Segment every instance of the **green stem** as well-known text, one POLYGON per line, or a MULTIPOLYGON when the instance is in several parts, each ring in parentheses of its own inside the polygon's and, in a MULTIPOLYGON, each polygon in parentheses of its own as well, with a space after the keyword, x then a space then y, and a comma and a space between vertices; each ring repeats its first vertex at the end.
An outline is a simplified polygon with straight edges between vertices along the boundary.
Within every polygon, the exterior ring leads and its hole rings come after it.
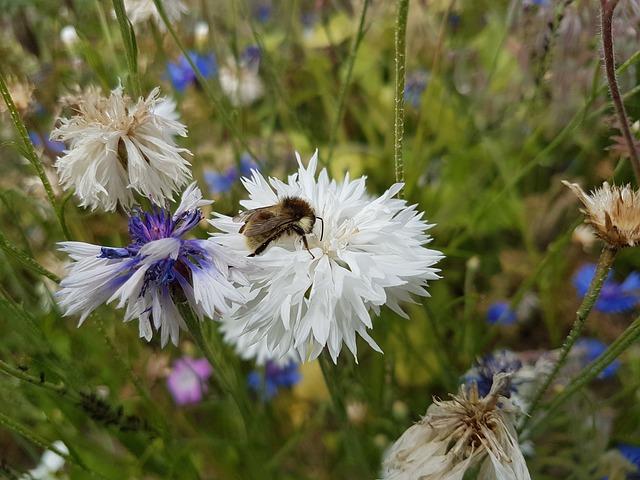
POLYGON ((202 327, 202 323, 196 316, 190 306, 186 303, 179 303, 178 308, 184 319, 188 329, 196 344, 213 368, 214 376, 222 391, 233 398, 242 417, 247 431, 247 425, 251 425, 251 429, 256 428, 254 410, 250 404, 244 379, 240 375, 240 366, 237 358, 232 355, 225 355, 229 348, 223 342, 218 331, 211 335, 205 340, 202 327), (213 342, 213 349, 209 342, 213 342))
POLYGON ((542 385, 538 390, 532 401, 528 415, 524 420, 521 430, 525 428, 533 414, 539 406, 541 398, 566 362, 569 352, 576 341, 597 299, 618 250, 605 245, 600 257, 594 276, 582 302, 576 314, 576 319, 569 334, 566 339, 561 349, 559 357, 554 366, 542 385))
POLYGON ((127 16, 123 0, 112 0, 115 12, 120 28, 127 59, 127 64, 129 73, 132 96, 136 99, 142 95, 142 91, 138 68, 138 54, 135 33, 132 25, 127 16))
POLYGON ((607 348, 607 350, 572 380, 552 402, 546 410, 547 414, 555 410, 571 397, 574 394, 594 379, 609 365, 614 361, 626 350, 640 339, 640 316, 607 348))
MULTIPOLYGON (((406 77, 406 30, 408 14, 408 0, 397 0, 397 13, 395 33, 395 92, 394 115, 394 159, 396 182, 404 182, 403 146, 404 134, 404 125, 405 109, 404 100, 406 77)), ((399 199, 403 197, 402 189, 398 194, 399 199)))
POLYGON ((60 278, 45 268, 24 252, 19 249, 14 245, 7 241, 3 234, 0 232, 0 248, 8 254, 17 260, 22 264, 31 270, 48 278, 56 283, 60 283, 60 278))
POLYGON ((45 381, 41 378, 30 375, 16 367, 13 367, 0 359, 0 371, 19 380, 24 381, 62 395, 70 395, 74 397, 73 400, 77 402, 80 401, 80 397, 76 395, 73 395, 68 391, 66 386, 62 384, 58 385, 45 381))
POLYGON ((346 103, 347 93, 351 84, 351 80, 354 66, 357 56, 357 52, 364 35, 364 28, 366 15, 370 0, 365 0, 362 3, 358 27, 347 62, 347 69, 345 77, 340 90, 338 105, 338 109, 331 131, 329 142, 329 146, 326 163, 330 164, 332 158, 335 150, 337 135, 344 113, 346 103))
POLYGON ((17 130, 22 140, 24 148, 24 155, 34 168, 42 183, 50 203, 52 206, 61 226, 64 235, 66 239, 70 239, 71 235, 64 220, 62 212, 62 207, 58 202, 33 144, 29 137, 28 132, 8 91, 4 76, 0 73, 0 92, 5 102, 13 123, 17 130))
POLYGON ((615 59, 612 28, 614 12, 619 0, 601 0, 601 32, 603 48, 603 56, 605 67, 606 76, 609 87, 611 97, 618 119, 619 128, 626 142, 630 159, 635 175, 636 179, 640 184, 640 158, 635 143, 634 138, 630 130, 629 121, 620 92, 617 79, 615 65, 615 59))
POLYGON ((361 441, 349 420, 346 407, 346 401, 338 381, 339 377, 336 366, 331 359, 326 349, 325 349, 318 358, 324 380, 330 395, 333 406, 333 410, 336 416, 341 429, 345 436, 345 443, 350 452, 352 457, 360 462, 360 467, 367 477, 365 469, 369 469, 368 465, 361 441))

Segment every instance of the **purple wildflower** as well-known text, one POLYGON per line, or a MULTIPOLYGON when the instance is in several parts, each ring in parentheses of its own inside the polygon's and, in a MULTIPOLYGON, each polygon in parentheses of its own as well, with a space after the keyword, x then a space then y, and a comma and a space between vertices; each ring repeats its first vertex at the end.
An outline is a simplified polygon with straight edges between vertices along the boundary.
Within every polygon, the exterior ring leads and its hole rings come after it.
POLYGON ((67 277, 60 283, 59 304, 66 315, 81 313, 79 325, 101 304, 118 300, 117 308, 126 307, 125 322, 138 318, 140 336, 150 341, 154 330, 161 331, 161 345, 165 346, 170 337, 174 346, 178 344, 180 328, 186 329, 186 325, 176 303, 187 301, 196 316, 201 320, 206 316, 212 318, 227 310, 233 301, 241 302, 243 297, 236 289, 234 282, 244 283, 244 278, 239 270, 246 260, 227 252, 213 241, 181 238, 198 224, 202 217, 200 206, 213 202, 202 200, 200 191, 194 183, 185 190, 181 203, 172 216, 168 203, 164 209, 154 204, 150 213, 137 209, 130 212, 129 233, 132 243, 125 248, 105 247, 79 242, 60 242, 61 250, 67 252, 74 261, 67 277))
POLYGON ((198 403, 202 401, 204 395, 208 390, 206 382, 213 372, 213 368, 205 358, 196 359, 189 357, 184 357, 174 361, 172 371, 167 380, 167 386, 176 403, 180 406, 198 403))

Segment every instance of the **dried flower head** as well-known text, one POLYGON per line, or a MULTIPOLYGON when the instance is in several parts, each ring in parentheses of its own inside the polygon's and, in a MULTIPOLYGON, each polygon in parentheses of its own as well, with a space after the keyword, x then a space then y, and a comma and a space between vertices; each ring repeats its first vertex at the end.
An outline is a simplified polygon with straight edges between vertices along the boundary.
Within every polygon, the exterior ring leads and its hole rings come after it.
POLYGON ((578 197, 585 207, 580 211, 587 216, 585 222, 590 224, 595 229, 595 234, 610 246, 616 248, 635 245, 640 242, 640 192, 634 190, 628 185, 621 187, 604 182, 602 187, 593 191, 591 195, 587 195, 578 184, 563 181, 578 197))
POLYGON ((462 386, 459 395, 452 395, 449 401, 434 400, 425 417, 407 430, 391 448, 384 462, 384 478, 398 480, 461 480, 467 469, 480 464, 478 479, 519 480, 531 479, 518 442, 515 425, 521 410, 506 397, 510 388, 510 374, 500 373, 495 375, 491 389, 485 397, 479 397, 477 384, 462 386))

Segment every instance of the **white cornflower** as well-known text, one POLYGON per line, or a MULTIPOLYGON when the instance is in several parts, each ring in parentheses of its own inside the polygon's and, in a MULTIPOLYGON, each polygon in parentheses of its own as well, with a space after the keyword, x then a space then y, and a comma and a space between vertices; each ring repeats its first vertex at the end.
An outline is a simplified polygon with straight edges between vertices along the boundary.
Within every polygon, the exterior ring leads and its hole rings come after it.
POLYGON ((106 211, 115 210, 118 204, 128 208, 133 202, 133 191, 150 197, 161 206, 167 199, 172 200, 173 193, 187 184, 190 177, 189 163, 180 154, 191 154, 187 149, 178 147, 173 139, 175 135, 186 136, 186 127, 175 119, 175 102, 166 98, 158 98, 159 88, 154 89, 146 99, 140 98, 136 104, 118 86, 107 99, 91 89, 76 101, 77 116, 59 119, 60 125, 51 133, 51 138, 68 143, 68 148, 63 156, 58 158, 56 165, 62 186, 66 189, 74 187, 81 206, 95 208, 101 205, 106 211))
POLYGON ((59 452, 66 456, 69 456, 69 451, 66 445, 61 441, 55 441, 52 445, 55 449, 55 451, 51 450, 44 451, 40 461, 36 468, 29 470, 27 475, 20 477, 20 480, 51 480, 57 478, 63 478, 58 476, 58 472, 65 466, 65 458, 55 452, 59 452))
POLYGON ((62 42, 68 50, 73 50, 76 45, 77 45, 79 41, 79 37, 76 30, 74 26, 70 25, 66 25, 61 29, 60 34, 60 38, 62 42))
MULTIPOLYGON (((124 3, 127 16, 136 29, 150 21, 154 22, 162 32, 166 32, 166 27, 153 1, 154 0, 125 0, 124 3)), ((182 14, 189 10, 182 0, 162 0, 162 4, 166 13, 168 20, 173 23, 179 21, 182 14)))
MULTIPOLYGON (((265 251, 254 257, 255 268, 250 274, 251 291, 245 295, 248 301, 238 309, 229 321, 237 322, 253 343, 265 340, 269 352, 277 359, 295 349, 303 360, 315 359, 326 345, 335 363, 344 343, 356 357, 356 334, 360 335, 374 350, 381 350, 367 332, 372 326, 370 311, 379 314, 381 306, 386 305, 403 317, 407 317, 399 303, 412 300, 411 295, 429 296, 426 290, 427 281, 439 278, 433 265, 442 258, 442 253, 423 247, 431 238, 424 231, 431 227, 422 218, 422 213, 394 196, 403 186, 396 183, 379 198, 367 196, 364 177, 353 181, 347 175, 342 183, 330 181, 324 168, 316 181, 317 151, 305 169, 298 155, 299 171, 284 182, 271 178, 268 183, 258 171, 253 171, 252 179, 242 179, 251 199, 240 203, 248 210, 274 205, 287 197, 300 197, 312 207, 317 219, 310 234, 305 236, 309 251, 297 235, 282 236, 268 245, 265 251)), ((220 216, 211 224, 226 233, 214 234, 213 240, 235 251, 249 254, 238 225, 231 217, 220 216)))
POLYGON ((585 223, 592 225, 596 235, 611 247, 616 248, 635 245, 640 243, 640 192, 627 185, 623 187, 609 184, 605 181, 602 187, 593 191, 591 195, 587 195, 578 184, 563 181, 562 183, 571 189, 578 197, 585 207, 580 211, 586 215, 585 223))
POLYGON ((507 398, 511 374, 500 373, 495 375, 491 389, 485 397, 479 397, 477 385, 461 386, 460 395, 452 395, 449 401, 435 400, 421 420, 406 431, 389 450, 384 461, 382 477, 386 480, 461 480, 468 469, 480 464, 478 480, 529 480, 530 475, 520 448, 515 427, 520 410, 507 398))
POLYGON ((202 200, 201 192, 194 183, 185 190, 180 204, 172 216, 168 205, 164 208, 153 205, 151 211, 133 210, 130 215, 129 232, 132 244, 124 248, 105 247, 79 242, 60 242, 61 248, 76 262, 71 264, 68 276, 60 283, 59 304, 66 315, 81 314, 79 325, 101 304, 118 300, 117 308, 123 308, 126 304, 125 322, 139 318, 139 336, 151 341, 153 329, 161 331, 161 345, 165 345, 169 339, 177 346, 180 328, 186 328, 184 320, 175 303, 186 301, 200 320, 205 316, 212 318, 228 310, 232 302, 241 302, 243 298, 233 283, 246 283, 240 270, 247 260, 227 252, 218 245, 208 240, 181 238, 203 218, 200 206, 213 202, 202 200))
MULTIPOLYGON (((270 362, 275 364, 280 367, 285 367, 294 361, 296 364, 303 363, 297 351, 292 349, 280 352, 272 352, 268 346, 267 337, 255 340, 253 334, 245 332, 246 322, 238 322, 234 315, 234 310, 221 318, 221 330, 225 343, 233 346, 236 352, 242 359, 255 362, 256 365, 262 366, 270 362)), ((246 294, 251 294, 247 290, 246 294)))
POLYGON ((256 47, 248 47, 243 53, 239 62, 231 58, 227 60, 226 64, 220 66, 218 74, 221 88, 223 92, 229 99, 232 105, 236 107, 241 106, 246 106, 251 104, 263 96, 264 92, 264 85, 258 74, 260 59, 260 50, 256 47))

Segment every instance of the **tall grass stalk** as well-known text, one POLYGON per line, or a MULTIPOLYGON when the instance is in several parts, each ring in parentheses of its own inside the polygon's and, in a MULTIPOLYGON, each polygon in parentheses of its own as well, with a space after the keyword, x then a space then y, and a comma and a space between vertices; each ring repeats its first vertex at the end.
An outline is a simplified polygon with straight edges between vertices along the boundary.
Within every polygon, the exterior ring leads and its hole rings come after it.
POLYGON ((7 85, 4 77, 0 72, 0 93, 4 100, 11 117, 11 119, 23 143, 22 147, 19 149, 21 152, 34 168, 46 192, 48 199, 54 210, 59 221, 63 233, 67 241, 72 237, 64 219, 64 203, 58 201, 33 144, 29 137, 27 129, 8 91, 7 85))

